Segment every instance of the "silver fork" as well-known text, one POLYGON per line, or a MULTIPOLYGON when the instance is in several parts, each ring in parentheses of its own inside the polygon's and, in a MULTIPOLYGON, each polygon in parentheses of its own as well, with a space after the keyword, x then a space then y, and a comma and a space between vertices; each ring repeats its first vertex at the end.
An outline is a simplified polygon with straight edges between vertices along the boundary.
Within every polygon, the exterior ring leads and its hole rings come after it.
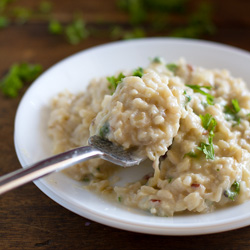
POLYGON ((90 159, 97 158, 101 158, 108 161, 121 166, 126 167, 130 167, 135 165, 139 165, 143 159, 135 155, 133 150, 131 151, 126 151, 120 146, 116 145, 109 141, 98 136, 93 136, 88 139, 89 146, 79 147, 62 153, 43 160, 22 169, 19 169, 15 171, 0 177, 0 194, 2 194, 13 189, 25 184, 29 182, 45 176, 53 172, 61 170, 68 167, 90 159))

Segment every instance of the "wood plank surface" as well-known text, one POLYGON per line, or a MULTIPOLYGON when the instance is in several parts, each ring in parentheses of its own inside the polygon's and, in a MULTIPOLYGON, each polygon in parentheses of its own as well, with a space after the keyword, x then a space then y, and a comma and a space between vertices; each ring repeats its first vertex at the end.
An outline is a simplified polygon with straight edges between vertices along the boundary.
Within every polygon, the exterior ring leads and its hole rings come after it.
MULTIPOLYGON (((185 237, 181 237, 148 235, 124 231, 99 224, 77 215, 60 206, 45 195, 32 183, 0 196, 0 250, 29 249, 107 249, 111 250, 158 249, 250 249, 250 227, 217 234, 185 237)), ((64 23, 68 23, 76 11, 81 12, 86 22, 87 27, 98 30, 99 34, 90 37, 76 45, 71 45, 61 37, 51 35, 48 31, 48 22, 40 17, 35 18, 23 25, 12 23, 6 28, 0 30, 0 76, 2 77, 13 63, 25 61, 33 63, 40 63, 46 69, 62 59, 77 52, 93 46, 109 42, 115 40, 110 37, 110 29, 118 24, 126 27, 128 20, 127 14, 118 10, 115 0, 76 0, 72 1, 66 0, 53 0, 53 16, 64 23)), ((200 38, 226 44, 250 51, 250 0, 231 0, 208 1, 214 5, 213 19, 217 31, 212 35, 205 35, 200 38)), ((19 103, 28 86, 21 90, 20 96, 13 98, 8 98, 0 93, 0 175, 19 169, 20 165, 15 152, 13 139, 15 114, 19 103)), ((13 3, 32 8, 37 8, 38 1, 21 0, 13 3)), ((182 22, 182 18, 173 19, 175 24, 182 22)), ((189 1, 195 3, 200 1, 189 1)))

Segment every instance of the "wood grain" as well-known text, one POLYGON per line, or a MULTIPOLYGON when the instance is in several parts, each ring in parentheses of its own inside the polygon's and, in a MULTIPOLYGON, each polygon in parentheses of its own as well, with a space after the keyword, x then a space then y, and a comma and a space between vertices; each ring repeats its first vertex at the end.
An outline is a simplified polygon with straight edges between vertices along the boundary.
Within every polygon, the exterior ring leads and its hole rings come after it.
MULTIPOLYGON (((32 182, 0 197, 0 250, 29 249, 106 249, 110 250, 157 249, 250 249, 250 227, 217 234, 199 236, 181 237, 147 235, 129 232, 105 226, 74 214, 60 206, 43 194, 32 182)), ((14 25, 0 31, 0 76, 2 76, 13 63, 24 61, 39 63, 46 69, 67 56, 87 48, 112 41, 109 35, 110 28, 117 24, 125 25, 128 21, 127 15, 117 10, 114 0, 96 0, 86 1, 76 0, 72 1, 66 0, 54 0, 54 16, 64 22, 68 22, 76 10, 81 11, 88 25, 103 29, 99 36, 91 37, 75 46, 70 45, 62 39, 48 33, 46 21, 38 18, 22 26, 14 25)), ((214 21, 218 31, 212 36, 204 36, 203 39, 220 42, 250 51, 250 1, 246 0, 230 1, 222 0, 218 1, 213 0, 215 8, 214 21)), ((21 167, 15 154, 13 138, 15 113, 21 98, 28 86, 26 86, 21 92, 19 97, 12 99, 0 95, 0 176, 21 167)), ((19 2, 28 7, 37 7, 37 1, 24 0, 19 2)))

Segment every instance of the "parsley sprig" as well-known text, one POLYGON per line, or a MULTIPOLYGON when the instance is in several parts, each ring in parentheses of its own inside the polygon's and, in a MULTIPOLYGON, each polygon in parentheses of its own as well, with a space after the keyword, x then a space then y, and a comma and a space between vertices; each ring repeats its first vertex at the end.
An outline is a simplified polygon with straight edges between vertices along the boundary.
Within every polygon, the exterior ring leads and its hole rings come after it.
POLYGON ((186 108, 186 106, 191 100, 191 96, 187 94, 186 90, 182 93, 184 94, 186 100, 185 101, 184 107, 185 106, 186 108))
POLYGON ((217 124, 216 120, 211 116, 213 115, 211 115, 207 113, 207 114, 204 115, 206 116, 200 115, 200 118, 202 122, 202 126, 207 130, 208 130, 210 135, 213 136, 214 136, 214 130, 217 124))
POLYGON ((200 115, 200 117, 202 122, 202 126, 209 132, 208 143, 201 142, 201 144, 197 149, 201 151, 205 154, 207 160, 208 159, 214 160, 214 149, 213 144, 214 130, 217 124, 216 120, 208 113, 204 115, 206 116, 200 115))
POLYGON ((12 65, 8 72, 3 79, 0 80, 0 89, 2 93, 6 96, 11 97, 17 97, 19 90, 23 87, 24 83, 29 83, 33 81, 41 74, 42 70, 42 66, 38 64, 18 63, 20 64, 16 64, 12 65))
POLYGON ((225 109, 224 111, 227 116, 228 121, 229 120, 232 120, 236 122, 235 125, 239 125, 240 123, 240 117, 238 116, 238 112, 241 110, 237 99, 232 99, 231 102, 231 106, 227 105, 226 104, 225 109))
POLYGON ((108 82, 110 83, 108 87, 109 89, 113 91, 112 94, 115 91, 119 83, 121 83, 122 79, 126 77, 125 76, 123 73, 120 73, 117 77, 113 76, 107 77, 108 82))
POLYGON ((141 78, 143 76, 144 72, 143 68, 141 67, 137 68, 137 69, 133 71, 133 76, 137 76, 141 78))
POLYGON ((179 66, 173 63, 170 63, 166 65, 167 69, 173 72, 174 74, 177 69, 178 67, 179 66))
POLYGON ((186 86, 192 89, 193 89, 194 92, 199 93, 205 96, 206 96, 207 100, 207 103, 210 105, 214 105, 214 96, 212 96, 212 95, 208 93, 201 89, 206 89, 210 90, 213 88, 210 86, 206 86, 192 85, 186 84, 186 86))
POLYGON ((151 63, 162 63, 163 61, 163 59, 161 57, 158 56, 154 57, 152 60, 151 58, 151 63))

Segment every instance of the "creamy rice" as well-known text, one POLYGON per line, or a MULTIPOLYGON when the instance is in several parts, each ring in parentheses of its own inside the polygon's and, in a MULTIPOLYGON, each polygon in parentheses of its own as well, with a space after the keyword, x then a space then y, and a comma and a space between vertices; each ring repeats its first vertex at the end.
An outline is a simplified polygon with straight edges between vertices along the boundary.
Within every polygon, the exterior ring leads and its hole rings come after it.
POLYGON ((84 181, 90 189, 107 194, 125 205, 142 209, 159 216, 173 216, 174 213, 183 211, 202 212, 209 212, 216 208, 232 204, 238 204, 250 199, 250 171, 249 167, 250 155, 250 93, 242 79, 235 78, 226 70, 208 69, 188 64, 182 59, 175 63, 168 64, 161 58, 155 58, 147 68, 139 68, 132 71, 123 73, 119 72, 113 77, 106 77, 92 80, 85 92, 75 95, 67 91, 61 93, 52 100, 50 118, 48 124, 48 131, 53 141, 54 153, 59 153, 78 146, 87 145, 87 141, 90 135, 96 134, 121 145, 126 149, 134 147, 138 154, 152 161, 152 171, 138 181, 124 186, 116 186, 116 180, 111 178, 119 168, 100 159, 91 160, 67 169, 66 174, 79 181, 84 181))

